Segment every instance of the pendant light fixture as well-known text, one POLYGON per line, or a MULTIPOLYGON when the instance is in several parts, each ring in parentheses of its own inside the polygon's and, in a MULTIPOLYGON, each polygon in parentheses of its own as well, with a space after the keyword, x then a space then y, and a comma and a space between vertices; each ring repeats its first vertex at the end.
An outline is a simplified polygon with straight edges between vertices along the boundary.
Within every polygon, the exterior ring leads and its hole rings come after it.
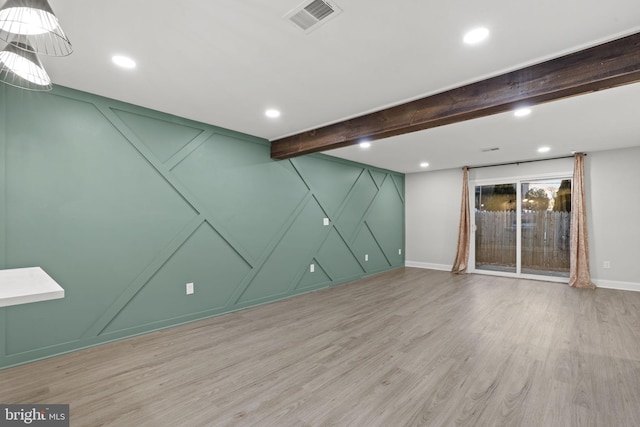
POLYGON ((37 56, 33 50, 29 45, 16 41, 11 41, 0 53, 0 81, 19 88, 37 91, 48 91, 52 89, 52 82, 37 56))
POLYGON ((0 53, 0 81, 19 88, 38 91, 48 91, 52 89, 52 82, 36 54, 52 56, 66 56, 72 53, 73 49, 69 40, 63 31, 47 0, 7 0, 0 10, 0 39, 8 43, 0 53))
POLYGON ((8 0, 0 9, 0 38, 6 42, 15 41, 22 45, 29 45, 34 53, 50 56, 67 56, 73 52, 71 44, 61 27, 47 0, 8 0))

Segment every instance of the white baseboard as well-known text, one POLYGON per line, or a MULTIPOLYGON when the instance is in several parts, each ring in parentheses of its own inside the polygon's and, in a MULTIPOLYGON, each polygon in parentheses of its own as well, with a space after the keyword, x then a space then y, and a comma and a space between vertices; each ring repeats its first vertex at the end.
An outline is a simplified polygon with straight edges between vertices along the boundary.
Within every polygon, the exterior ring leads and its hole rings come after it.
POLYGON ((451 271, 451 270, 453 266, 451 265, 437 264, 431 263, 427 263, 412 261, 407 261, 409 260, 405 261, 405 266, 419 268, 436 270, 445 271, 451 271))
MULTIPOLYGON (((592 278, 593 282, 598 288, 619 290, 640 292, 640 283, 605 280, 592 278)), ((452 265, 428 263, 405 260, 405 266, 408 267, 446 271, 451 271, 452 265)), ((561 280, 566 282, 566 278, 561 280)))
POLYGON ((592 279, 592 281, 596 286, 600 288, 620 290, 640 292, 640 283, 626 282, 596 279, 592 279))

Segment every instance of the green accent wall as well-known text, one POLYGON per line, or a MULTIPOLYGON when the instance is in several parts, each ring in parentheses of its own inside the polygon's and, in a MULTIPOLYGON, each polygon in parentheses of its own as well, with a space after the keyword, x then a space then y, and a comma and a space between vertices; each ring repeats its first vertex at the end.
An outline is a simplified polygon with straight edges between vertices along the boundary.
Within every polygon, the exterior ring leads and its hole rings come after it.
POLYGON ((282 161, 271 161, 269 141, 62 87, 50 93, 34 93, 0 84, 0 268, 41 267, 65 289, 64 299, 0 308, 0 369, 34 360, 332 286, 404 265, 404 215, 404 175, 318 154, 282 161), (195 295, 185 295, 185 283, 195 283, 195 295), (329 226, 323 225, 323 218, 330 218, 329 226))

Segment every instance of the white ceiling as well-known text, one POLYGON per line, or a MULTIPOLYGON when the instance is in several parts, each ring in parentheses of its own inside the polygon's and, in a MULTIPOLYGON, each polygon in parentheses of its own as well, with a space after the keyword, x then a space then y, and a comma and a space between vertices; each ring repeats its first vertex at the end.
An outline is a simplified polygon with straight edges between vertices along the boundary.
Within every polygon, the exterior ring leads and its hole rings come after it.
MULTIPOLYGON (((334 0, 344 13, 307 35, 281 17, 302 2, 295 0, 233 0, 75 1, 49 0, 75 50, 68 58, 41 58, 54 83, 270 139, 275 139, 449 89, 640 31, 640 2, 636 0, 547 0, 519 2, 503 0, 434 2, 411 0, 334 0), (461 42, 464 32, 481 24, 491 29, 490 39, 472 48, 461 42), (129 55, 139 63, 135 70, 122 70, 110 63, 113 54, 129 55), (280 119, 266 119, 263 111, 271 106, 282 111, 280 119)), ((640 128, 632 116, 640 98, 640 84, 537 106, 529 117, 517 120, 504 114, 374 142, 367 152, 352 146, 327 153, 402 172, 420 171, 416 163, 427 160, 435 169, 538 158, 535 148, 542 144, 553 147, 548 157, 566 154, 571 150, 591 151, 640 144, 640 128), (501 147, 498 152, 478 153, 480 148, 501 147)))

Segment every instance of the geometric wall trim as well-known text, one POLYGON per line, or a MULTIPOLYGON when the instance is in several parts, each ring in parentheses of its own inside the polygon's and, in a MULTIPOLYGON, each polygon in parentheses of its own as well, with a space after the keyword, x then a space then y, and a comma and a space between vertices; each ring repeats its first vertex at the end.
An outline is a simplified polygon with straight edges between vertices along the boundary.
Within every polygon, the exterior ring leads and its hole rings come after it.
POLYGON ((363 262, 363 266, 367 273, 373 273, 379 271, 383 271, 391 266, 391 264, 385 255, 376 239, 366 223, 360 230, 353 244, 355 254, 361 261, 367 259, 367 262, 363 262))
POLYGON ((398 253, 398 249, 403 248, 404 244, 404 235, 394 231, 404 227, 404 195, 399 192, 395 177, 390 176, 383 182, 378 191, 377 196, 370 209, 367 215, 366 224, 376 241, 378 245, 391 265, 396 265, 403 262, 403 255, 398 253))
POLYGON ((404 175, 319 154, 278 161, 270 159, 270 143, 263 139, 58 86, 50 93, 27 92, 2 85, 0 92, 0 236, 0 268, 42 266, 65 290, 65 299, 0 308, 0 369, 50 356, 328 287, 404 265, 404 212, 404 175), (187 283, 194 283, 194 295, 185 294, 187 283))
POLYGON ((306 289, 320 286, 332 283, 331 282, 331 279, 317 259, 313 258, 309 264, 309 268, 306 268, 304 274, 297 285, 295 289, 306 289), (314 272, 309 271, 312 264, 314 267, 314 272))
POLYGON ((129 112, 117 109, 111 109, 134 134, 157 156, 160 161, 164 163, 177 153, 198 136, 203 133, 202 129, 192 127, 184 125, 129 112))
POLYGON ((227 305, 235 287, 239 285, 249 272, 251 268, 211 226, 204 221, 198 228, 126 305, 102 332, 105 334, 169 319, 177 319, 195 313, 223 308, 227 305), (175 285, 183 282, 196 284, 195 294, 190 298, 184 298, 186 288, 175 285), (155 306, 155 310, 148 310, 149 305, 155 306), (210 257, 213 252, 216 257, 210 257))
POLYGON ((339 216, 335 219, 336 225, 339 229, 340 233, 346 240, 347 244, 353 242, 364 223, 370 207, 376 198, 378 192, 378 188, 374 180, 368 171, 363 171, 354 186, 352 192, 339 216))
POLYGON ((386 174, 378 171, 372 170, 370 168, 369 172, 374 180, 378 188, 380 187, 388 175, 386 174))

